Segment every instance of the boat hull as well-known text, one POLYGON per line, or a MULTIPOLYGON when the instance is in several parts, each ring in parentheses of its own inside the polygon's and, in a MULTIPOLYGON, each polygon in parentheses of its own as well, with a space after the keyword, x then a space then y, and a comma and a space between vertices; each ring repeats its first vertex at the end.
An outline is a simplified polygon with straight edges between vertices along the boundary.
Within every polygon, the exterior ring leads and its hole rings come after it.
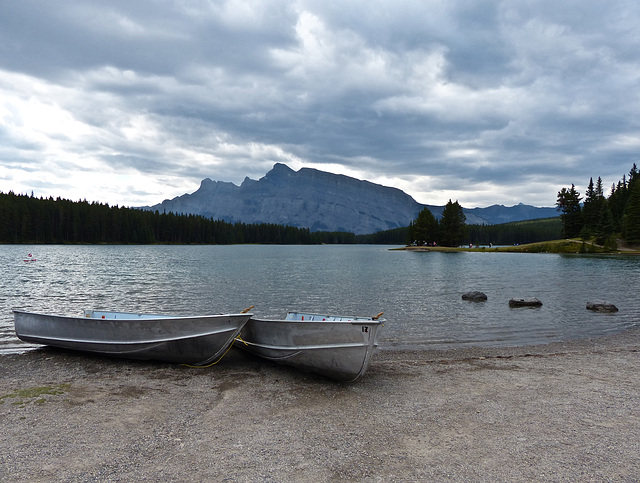
POLYGON ((251 318, 241 331, 240 336, 235 342, 235 346, 268 360, 325 376, 338 381, 352 382, 363 376, 369 367, 370 361, 377 348, 378 329, 381 323, 371 318, 326 316, 309 314, 289 314, 287 319, 277 320, 251 318), (300 317, 307 317, 303 321, 300 317))
POLYGON ((123 358, 160 361, 198 365, 208 364, 222 356, 251 316, 251 314, 230 314, 180 317, 161 315, 87 311, 85 317, 73 317, 14 311, 15 334, 23 341, 123 358))

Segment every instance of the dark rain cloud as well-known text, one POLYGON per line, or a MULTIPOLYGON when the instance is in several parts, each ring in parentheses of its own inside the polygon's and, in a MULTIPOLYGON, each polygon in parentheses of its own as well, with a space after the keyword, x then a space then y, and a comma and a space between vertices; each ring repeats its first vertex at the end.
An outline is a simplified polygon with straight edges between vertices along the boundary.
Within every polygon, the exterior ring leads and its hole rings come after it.
POLYGON ((310 166, 398 187, 425 203, 442 204, 452 197, 466 206, 525 203, 550 206, 562 185, 586 185, 590 176, 601 176, 607 185, 619 180, 639 158, 640 132, 638 119, 640 64, 639 4, 626 1, 441 2, 437 1, 184 1, 22 1, 0 2, 0 190, 89 199, 124 205, 145 205, 195 190, 203 177, 239 183, 246 177, 260 178, 278 161, 295 168, 310 166), (105 186, 98 192, 91 185, 98 182, 105 186), (32 172, 41 172, 35 185, 32 172))

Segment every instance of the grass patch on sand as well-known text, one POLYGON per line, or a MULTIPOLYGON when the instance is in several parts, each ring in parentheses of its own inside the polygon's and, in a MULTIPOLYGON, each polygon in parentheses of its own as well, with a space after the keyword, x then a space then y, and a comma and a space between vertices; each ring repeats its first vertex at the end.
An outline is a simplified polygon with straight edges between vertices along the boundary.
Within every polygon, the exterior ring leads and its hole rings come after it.
POLYGON ((498 251, 532 253, 603 253, 607 252, 603 248, 590 243, 576 240, 553 240, 555 241, 541 242, 514 246, 512 247, 498 247, 498 251))
POLYGON ((15 405, 23 406, 31 402, 42 404, 47 400, 44 396, 50 395, 51 396, 66 394, 64 393, 69 390, 71 384, 58 384, 56 385, 44 386, 20 389, 6 395, 0 396, 0 404, 3 404, 7 400, 12 400, 12 404, 15 405))

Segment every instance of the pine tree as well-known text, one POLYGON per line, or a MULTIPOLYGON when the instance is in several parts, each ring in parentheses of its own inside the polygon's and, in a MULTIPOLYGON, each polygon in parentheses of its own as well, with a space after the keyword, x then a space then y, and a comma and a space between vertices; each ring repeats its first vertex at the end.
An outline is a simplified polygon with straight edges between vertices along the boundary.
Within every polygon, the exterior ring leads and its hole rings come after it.
POLYGON ((585 193, 584 204, 582 208, 582 228, 580 233, 583 238, 589 238, 595 230, 595 227, 598 220, 597 199, 597 194, 594 187, 593 178, 590 178, 589 184, 585 193))
POLYGON ((452 247, 460 245, 465 242, 466 230, 466 224, 465 226, 466 217, 461 206, 457 201, 453 203, 450 199, 446 205, 445 205, 441 219, 439 223, 439 244, 452 247))
POLYGON ((610 195, 607 202, 612 215, 613 223, 613 232, 620 232, 622 225, 622 218, 624 211, 624 206, 626 198, 626 180, 623 176, 623 180, 618 182, 617 185, 613 185, 610 195))
POLYGON ((622 233, 623 237, 628 243, 635 244, 640 243, 640 183, 634 182, 632 185, 630 180, 630 194, 623 217, 623 229, 622 233))
POLYGON ((629 186, 633 183, 638 180, 640 176, 636 163, 634 163, 630 171, 629 176, 628 186, 629 186))
POLYGON ((607 202, 605 199, 601 207, 599 214, 598 222, 594 231, 594 234, 596 238, 596 244, 604 245, 607 239, 614 233, 614 229, 613 218, 607 202))
POLYGON ((438 239, 438 223, 437 221, 429 209, 425 207, 420 211, 416 220, 411 223, 409 231, 409 243, 413 243, 415 242, 421 245, 428 244, 438 239))
POLYGON ((561 218, 563 226, 563 236, 566 238, 570 238, 578 236, 582 229, 582 213, 580 205, 580 193, 576 190, 574 185, 572 184, 571 189, 563 188, 559 191, 556 205, 562 212, 561 218))
MULTIPOLYGON (((604 235, 601 230, 603 229, 602 222, 607 201, 604 196, 601 176, 598 178, 594 188, 593 180, 591 177, 585 196, 584 204, 582 209, 583 215, 583 226, 581 232, 582 238, 588 238, 592 236, 597 236, 601 237, 604 235)), ((607 228, 611 230, 608 234, 613 233, 613 226, 607 228)))
POLYGON ((597 199, 601 200, 604 199, 603 183, 601 177, 598 177, 598 179, 596 185, 595 191, 597 199))

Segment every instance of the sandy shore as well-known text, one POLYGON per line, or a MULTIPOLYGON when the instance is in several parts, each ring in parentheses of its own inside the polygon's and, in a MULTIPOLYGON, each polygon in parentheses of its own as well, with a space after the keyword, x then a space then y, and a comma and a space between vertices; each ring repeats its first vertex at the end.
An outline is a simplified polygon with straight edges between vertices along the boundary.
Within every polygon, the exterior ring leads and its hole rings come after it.
POLYGON ((609 338, 538 347, 414 352, 380 351, 366 376, 356 384, 344 385, 254 359, 232 350, 219 365, 204 369, 156 363, 123 361, 49 349, 0 357, 0 480, 8 481, 418 481, 639 481, 640 473, 640 331, 635 330, 609 338))

